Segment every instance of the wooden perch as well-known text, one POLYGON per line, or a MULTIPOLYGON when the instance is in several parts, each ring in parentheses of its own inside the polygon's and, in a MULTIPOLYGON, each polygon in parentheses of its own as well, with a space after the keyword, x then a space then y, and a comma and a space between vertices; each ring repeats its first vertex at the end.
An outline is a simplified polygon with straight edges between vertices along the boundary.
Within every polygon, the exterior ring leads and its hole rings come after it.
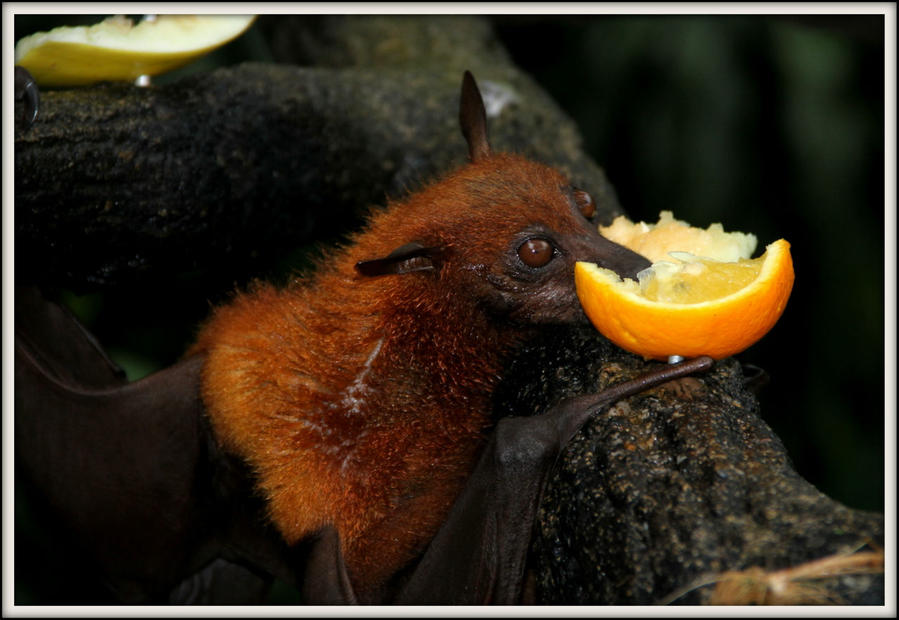
MULTIPOLYGON (((316 239, 330 238, 357 226, 360 211, 402 195, 465 161, 466 150, 456 120, 459 75, 410 72, 311 69, 269 64, 245 64, 160 87, 144 88, 120 84, 42 93, 40 119, 28 132, 17 129, 15 147, 15 198, 18 278, 85 288, 153 274, 157 277, 184 271, 234 267, 250 257, 275 256, 316 239)), ((501 83, 493 87, 513 99, 491 122, 497 147, 522 151, 567 170, 580 186, 591 188, 603 222, 622 212, 602 171, 580 151, 576 128, 545 96, 531 95, 535 90, 501 83)))
MULTIPOLYGON (((747 603, 737 598, 713 594, 725 572, 751 569, 782 570, 863 548, 883 549, 884 515, 849 509, 819 492, 795 472, 784 447, 761 417, 756 397, 743 387, 744 376, 739 364, 730 357, 704 377, 683 379, 620 402, 605 415, 594 417, 571 443, 545 493, 533 553, 538 570, 537 584, 538 600, 553 604, 658 604, 747 603)), ((528 346, 509 370, 505 386, 497 393, 498 415, 529 415, 543 410, 562 398, 595 391, 633 376, 646 365, 638 358, 619 351, 592 330, 558 332, 528 346)), ((883 604, 883 556, 878 571, 864 570, 820 579, 793 603, 883 604)), ((766 415, 789 415, 787 408, 766 415)))

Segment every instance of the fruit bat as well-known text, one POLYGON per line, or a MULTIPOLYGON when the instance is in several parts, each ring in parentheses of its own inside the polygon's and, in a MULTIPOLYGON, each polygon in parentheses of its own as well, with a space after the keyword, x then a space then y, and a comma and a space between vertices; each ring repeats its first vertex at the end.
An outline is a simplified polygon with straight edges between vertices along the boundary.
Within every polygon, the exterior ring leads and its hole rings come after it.
POLYGON ((259 282, 216 309, 200 329, 197 341, 179 363, 129 384, 94 339, 68 312, 27 287, 16 291, 15 438, 17 462, 42 495, 66 533, 122 601, 195 603, 254 602, 274 577, 296 587, 305 602, 323 604, 384 603, 504 604, 526 602, 526 560, 542 489, 558 455, 584 422, 621 398, 712 366, 708 357, 654 367, 648 374, 598 393, 567 400, 536 417, 491 419, 490 393, 506 360, 528 336, 548 325, 587 323, 574 292, 573 262, 588 259, 630 277, 649 264, 646 259, 601 237, 592 223, 593 201, 555 170, 519 156, 493 152, 488 141, 484 105, 473 77, 466 72, 461 86, 460 123, 469 148, 470 163, 410 197, 372 214, 365 229, 323 258, 315 273, 281 289, 259 282))

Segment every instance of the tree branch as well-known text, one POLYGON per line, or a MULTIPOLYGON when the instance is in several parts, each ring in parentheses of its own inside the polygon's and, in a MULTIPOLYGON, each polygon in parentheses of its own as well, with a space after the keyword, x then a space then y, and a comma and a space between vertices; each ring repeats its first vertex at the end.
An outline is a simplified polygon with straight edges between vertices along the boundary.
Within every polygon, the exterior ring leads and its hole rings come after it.
MULTIPOLYGON (((758 401, 743 385, 744 377, 739 363, 729 357, 704 377, 683 379, 620 402, 604 414, 593 418, 572 441, 545 491, 533 550, 539 602, 551 604, 655 604, 676 595, 675 603, 702 604, 713 600, 716 581, 725 572, 751 569, 778 570, 863 548, 883 549, 884 515, 849 509, 819 492, 794 470, 783 445, 760 416, 758 401)), ((529 345, 507 371, 506 382, 497 393, 498 415, 532 415, 567 397, 595 392, 645 371, 645 362, 612 346, 592 329, 555 332, 529 345)), ((818 579, 792 603, 883 603, 884 576, 881 556, 880 569, 818 579)), ((749 604, 733 596, 724 602, 749 604)), ((768 415, 789 415, 786 408, 768 415)))
MULTIPOLYGON (((143 88, 120 84, 42 93, 40 120, 28 132, 17 131, 15 146, 17 278, 63 284, 79 288, 112 283, 152 274, 156 276, 235 265, 248 256, 272 256, 317 239, 332 237, 358 225, 361 210, 402 195, 463 162, 466 152, 457 122, 459 75, 409 71, 323 70, 268 64, 245 64, 159 87, 143 88)), ((621 212, 604 174, 581 150, 574 125, 544 96, 534 95, 535 88, 498 83, 491 88, 489 75, 481 77, 494 98, 511 97, 513 101, 490 122, 497 148, 521 151, 567 170, 575 182, 593 192, 603 222, 621 212)))

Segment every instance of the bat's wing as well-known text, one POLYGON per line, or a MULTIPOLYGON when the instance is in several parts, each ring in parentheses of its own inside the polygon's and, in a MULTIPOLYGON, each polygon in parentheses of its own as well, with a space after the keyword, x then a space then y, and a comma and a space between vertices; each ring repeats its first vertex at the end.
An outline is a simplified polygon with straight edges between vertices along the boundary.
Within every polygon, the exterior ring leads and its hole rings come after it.
POLYGON ((253 496, 248 474, 218 451, 203 414, 198 387, 202 358, 191 358, 130 384, 92 337, 66 310, 45 300, 36 289, 18 289, 15 304, 15 447, 17 468, 37 489, 65 538, 76 541, 85 566, 96 566, 102 578, 123 602, 250 602, 264 593, 272 574, 296 583, 292 555, 265 521, 260 499, 253 496))
POLYGON ((706 370, 713 364, 712 358, 703 357, 657 368, 639 377, 611 387, 598 394, 579 396, 563 402, 541 414, 530 417, 502 418, 498 423, 464 488, 454 503, 446 520, 397 595, 398 602, 425 604, 518 604, 531 601, 527 585, 526 562, 538 508, 546 480, 559 455, 581 426, 591 417, 618 400, 685 375, 706 370))

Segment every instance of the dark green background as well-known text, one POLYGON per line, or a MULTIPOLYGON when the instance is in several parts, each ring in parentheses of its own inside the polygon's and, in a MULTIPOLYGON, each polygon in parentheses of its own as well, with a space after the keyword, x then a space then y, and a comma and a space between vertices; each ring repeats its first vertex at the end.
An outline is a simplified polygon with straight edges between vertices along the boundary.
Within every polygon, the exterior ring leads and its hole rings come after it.
MULTIPOLYGON (((830 496, 854 508, 884 510, 884 22, 882 16, 794 17, 738 16, 494 16, 497 33, 519 66, 532 75, 576 121, 583 133, 586 150, 604 167, 630 217, 654 221, 663 208, 699 227, 721 221, 726 229, 755 232, 761 247, 783 236, 791 243, 797 282, 784 316, 768 336, 738 358, 768 370, 772 382, 761 395, 762 415, 785 443, 799 473, 830 496)), ((133 378, 178 358, 206 307, 203 303, 176 313, 177 299, 141 300, 137 307, 125 297, 69 296, 74 307, 133 378)), ((178 74, 198 71, 246 59, 267 60, 266 43, 255 26, 245 36, 178 74)), ((16 38, 78 19, 16 16, 16 38)), ((28 582, 17 583, 17 601, 34 600, 28 582)))

